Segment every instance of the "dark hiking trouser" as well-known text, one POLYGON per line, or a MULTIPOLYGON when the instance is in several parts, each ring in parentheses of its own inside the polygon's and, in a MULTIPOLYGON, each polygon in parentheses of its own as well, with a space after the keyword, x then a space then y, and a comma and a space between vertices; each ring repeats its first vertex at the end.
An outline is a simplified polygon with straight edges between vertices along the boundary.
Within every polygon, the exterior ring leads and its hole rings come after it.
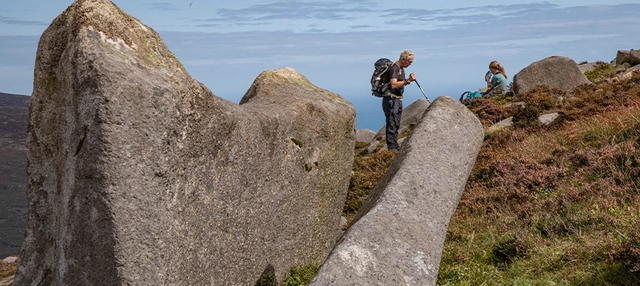
POLYGON ((382 107, 385 114, 386 122, 386 136, 387 148, 390 150, 394 149, 396 150, 400 148, 397 141, 398 131, 400 127, 401 117, 403 108, 402 107, 402 102, 400 98, 388 97, 383 97, 382 102, 382 107))

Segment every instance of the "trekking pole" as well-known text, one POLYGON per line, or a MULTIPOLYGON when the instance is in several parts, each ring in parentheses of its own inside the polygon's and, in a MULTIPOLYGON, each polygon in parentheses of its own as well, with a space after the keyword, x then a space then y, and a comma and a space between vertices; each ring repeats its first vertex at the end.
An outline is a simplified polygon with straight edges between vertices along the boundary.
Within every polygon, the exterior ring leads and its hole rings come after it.
POLYGON ((417 83, 416 84, 419 88, 422 93, 427 100, 429 102, 430 102, 428 98, 423 90, 417 81, 418 80, 413 80, 417 83))

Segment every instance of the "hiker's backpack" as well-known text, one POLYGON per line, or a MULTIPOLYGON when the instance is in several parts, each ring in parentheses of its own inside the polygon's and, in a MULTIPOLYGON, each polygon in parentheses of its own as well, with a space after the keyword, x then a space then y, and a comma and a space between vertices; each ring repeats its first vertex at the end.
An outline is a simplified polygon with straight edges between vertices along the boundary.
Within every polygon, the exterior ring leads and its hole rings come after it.
POLYGON ((390 67, 394 62, 386 58, 381 58, 374 63, 375 70, 372 75, 371 79, 372 95, 379 97, 384 97, 386 93, 389 93, 390 85, 389 81, 390 81, 389 73, 388 72, 390 67))

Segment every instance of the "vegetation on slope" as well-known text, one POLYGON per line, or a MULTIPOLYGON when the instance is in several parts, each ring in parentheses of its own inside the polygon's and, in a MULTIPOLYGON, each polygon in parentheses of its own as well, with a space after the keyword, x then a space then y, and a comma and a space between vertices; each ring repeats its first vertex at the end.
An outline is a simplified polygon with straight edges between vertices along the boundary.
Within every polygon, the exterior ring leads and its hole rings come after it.
MULTIPOLYGON (((448 231, 439 272, 438 285, 640 285, 640 128, 640 75, 636 74, 629 80, 612 83, 605 81, 579 87, 572 96, 555 89, 540 87, 520 96, 509 95, 496 98, 473 100, 470 107, 486 128, 512 115, 515 126, 485 136, 484 143, 448 231), (555 111, 560 115, 550 126, 538 126, 538 115, 555 111)), ((394 154, 382 153, 366 156, 357 145, 353 176, 344 215, 351 216, 391 163, 394 154)))
MULTIPOLYGON (((566 96, 560 91, 542 87, 521 96, 514 97, 513 102, 525 102, 525 107, 518 105, 494 107, 500 111, 488 114, 480 109, 475 110, 485 125, 510 115, 515 120, 513 128, 487 136, 449 229, 439 273, 438 285, 640 285, 640 152, 640 74, 626 81, 614 83, 603 82, 578 88, 573 96, 566 96), (552 126, 540 127, 536 124, 537 116, 550 111, 558 112, 560 116, 552 126)), ((493 106, 490 99, 481 99, 482 106, 493 106)))

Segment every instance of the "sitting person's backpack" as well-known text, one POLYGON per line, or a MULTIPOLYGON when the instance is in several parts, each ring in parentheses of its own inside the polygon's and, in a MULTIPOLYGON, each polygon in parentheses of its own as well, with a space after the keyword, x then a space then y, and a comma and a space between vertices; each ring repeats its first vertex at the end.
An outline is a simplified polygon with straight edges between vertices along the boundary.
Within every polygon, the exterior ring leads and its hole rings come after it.
POLYGON ((382 97, 389 96, 390 90, 390 79, 388 71, 390 67, 394 62, 386 58, 381 58, 374 63, 374 71, 371 78, 372 94, 377 97, 382 97))
POLYGON ((479 91, 472 91, 474 92, 469 91, 465 91, 465 92, 461 94, 459 101, 464 104, 467 105, 469 104, 469 100, 479 97, 482 97, 484 94, 479 91))

